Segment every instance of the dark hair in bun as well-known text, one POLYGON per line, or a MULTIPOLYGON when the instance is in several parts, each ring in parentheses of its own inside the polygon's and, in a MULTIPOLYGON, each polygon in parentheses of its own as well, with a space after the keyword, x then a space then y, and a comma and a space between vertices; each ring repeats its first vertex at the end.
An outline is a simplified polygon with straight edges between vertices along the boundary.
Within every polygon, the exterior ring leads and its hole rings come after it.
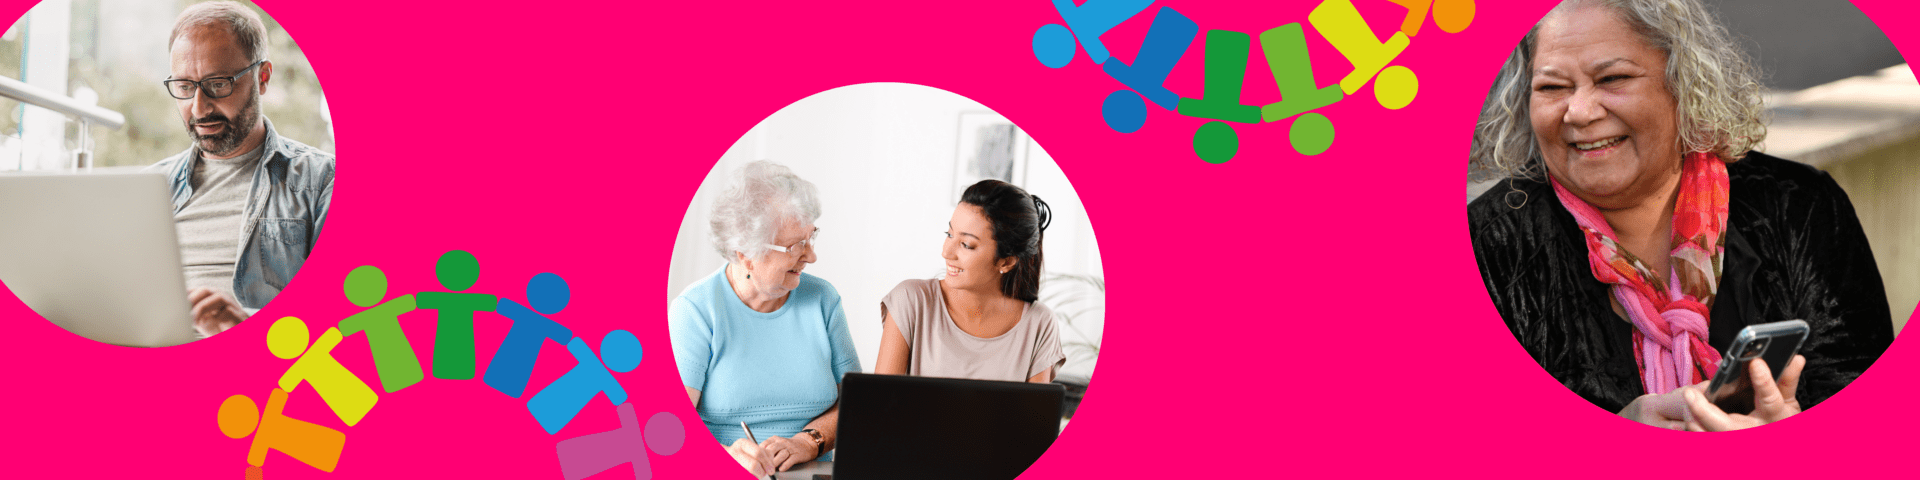
POLYGON ((1050 207, 1036 195, 1030 195, 1022 188, 1002 181, 989 179, 974 184, 965 190, 959 201, 981 208, 991 225, 993 237, 997 245, 995 259, 1014 257, 1019 259, 1012 271, 1002 276, 1001 293, 1029 303, 1037 301, 1043 260, 1042 245, 1044 231, 1052 221, 1050 207))

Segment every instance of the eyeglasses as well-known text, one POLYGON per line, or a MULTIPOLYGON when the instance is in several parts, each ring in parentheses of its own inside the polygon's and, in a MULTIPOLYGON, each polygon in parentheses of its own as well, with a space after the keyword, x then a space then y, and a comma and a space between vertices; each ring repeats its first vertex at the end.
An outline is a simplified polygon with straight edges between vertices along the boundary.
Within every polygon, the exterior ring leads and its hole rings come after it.
POLYGON ((189 100, 194 98, 197 91, 204 90, 206 95, 210 98, 222 98, 232 95, 238 79, 247 72, 264 63, 264 59, 252 64, 231 76, 206 78, 198 81, 182 79, 168 79, 163 81, 170 95, 174 98, 182 100, 189 100))
POLYGON ((765 245, 768 249, 784 253, 795 253, 803 248, 810 251, 813 247, 819 236, 819 229, 815 228, 809 237, 789 246, 781 246, 769 244, 765 245))

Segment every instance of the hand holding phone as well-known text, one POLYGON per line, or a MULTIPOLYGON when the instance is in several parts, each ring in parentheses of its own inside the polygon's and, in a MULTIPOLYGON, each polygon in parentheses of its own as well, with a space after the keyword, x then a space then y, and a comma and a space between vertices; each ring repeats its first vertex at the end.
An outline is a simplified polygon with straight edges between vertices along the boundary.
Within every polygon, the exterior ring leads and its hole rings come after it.
POLYGON ((1769 380, 1772 372, 1761 359, 1749 360, 1747 373, 1753 386, 1754 410, 1746 414, 1728 413, 1709 401, 1705 395, 1705 383, 1682 389, 1688 412, 1687 429, 1691 431, 1729 431, 1764 425, 1796 415, 1803 411, 1795 397, 1801 373, 1807 362, 1805 356, 1795 355, 1784 370, 1778 376, 1778 380, 1769 380))
POLYGON ((1739 333, 1725 352, 1715 374, 1706 391, 1706 398, 1726 413, 1749 413, 1754 410, 1753 397, 1754 390, 1750 378, 1749 366, 1754 359, 1764 360, 1774 379, 1778 380, 1809 334, 1809 325, 1800 319, 1787 321, 1748 326, 1739 333))

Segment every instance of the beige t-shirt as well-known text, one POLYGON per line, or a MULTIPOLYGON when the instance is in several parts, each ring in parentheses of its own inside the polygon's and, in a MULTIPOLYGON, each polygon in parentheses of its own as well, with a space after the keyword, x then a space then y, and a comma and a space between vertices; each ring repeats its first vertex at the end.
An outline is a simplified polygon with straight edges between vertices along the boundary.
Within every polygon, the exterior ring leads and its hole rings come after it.
POLYGON ((991 338, 975 337, 961 329, 951 320, 937 279, 910 279, 902 282, 881 301, 910 348, 909 374, 915 376, 940 377, 1021 382, 1050 368, 1059 368, 1065 361, 1056 322, 1050 309, 1038 303, 1029 303, 1023 311, 1018 324, 1004 334, 991 338))

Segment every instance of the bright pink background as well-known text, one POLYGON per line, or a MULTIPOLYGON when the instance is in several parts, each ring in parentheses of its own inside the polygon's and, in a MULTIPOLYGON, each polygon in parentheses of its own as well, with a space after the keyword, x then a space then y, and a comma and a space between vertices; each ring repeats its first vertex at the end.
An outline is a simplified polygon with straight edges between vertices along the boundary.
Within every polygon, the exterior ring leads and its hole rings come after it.
MULTIPOLYGON (((1030 53, 1032 32, 1060 19, 1046 0, 964 6, 938 2, 783 2, 771 5, 654 6, 649 2, 265 2, 261 4, 301 43, 328 93, 342 158, 329 225, 299 278, 253 322, 209 340, 161 350, 112 347, 84 340, 44 322, 9 295, 0 299, 13 346, 6 348, 9 476, 241 476, 248 441, 227 439, 215 427, 215 408, 230 394, 263 399, 290 362, 270 356, 263 343, 269 320, 293 314, 322 329, 357 310, 340 293, 341 278, 356 265, 376 265, 389 273, 393 295, 433 289, 432 262, 449 248, 474 252, 483 267, 477 290, 524 302, 524 282, 541 271, 561 274, 573 286, 573 304, 554 317, 594 345, 612 328, 634 331, 647 352, 639 370, 619 375, 642 416, 671 411, 690 427, 686 449, 651 459, 654 478, 748 478, 700 428, 668 355, 663 284, 682 211, 715 159, 761 118, 809 94, 858 82, 909 82, 947 89, 989 105, 1030 132, 1074 181, 1103 240, 1111 316, 1098 374, 1074 422, 1023 479, 1257 474, 1391 476, 1460 470, 1509 476, 1634 474, 1673 465, 1730 460, 1777 474, 1890 474, 1909 449, 1900 433, 1920 426, 1910 407, 1916 362, 1909 342, 1897 342, 1871 371, 1822 406, 1779 425, 1720 436, 1669 432, 1631 424, 1590 405, 1553 381, 1516 344, 1490 305, 1472 259, 1461 196, 1472 124, 1494 73, 1520 35, 1554 2, 1482 2, 1470 29, 1451 35, 1429 23, 1396 61, 1418 73, 1422 89, 1410 107, 1390 112, 1373 101, 1371 87, 1323 110, 1339 132, 1330 152, 1310 158, 1291 152, 1285 122, 1238 126, 1243 150, 1227 165, 1202 163, 1189 142, 1200 121, 1153 109, 1141 132, 1117 134, 1100 122, 1099 101, 1119 86, 1081 54, 1066 68, 1046 69, 1030 53)), ((559 478, 555 442, 617 425, 612 406, 599 397, 557 436, 543 433, 523 405, 479 382, 430 379, 381 399, 363 423, 345 428, 306 385, 292 395, 289 415, 344 430, 348 441, 339 469, 329 476, 275 452, 265 466, 270 478, 559 478)), ((1167 2, 1206 28, 1256 32, 1305 19, 1315 2, 1167 2)), ((1905 1, 1858 1, 1900 47, 1920 45, 1905 1)), ((1330 85, 1351 68, 1309 28, 1318 81, 1330 85)), ((1120 58, 1131 59, 1150 17, 1143 14, 1104 38, 1120 58)), ((1196 43, 1169 84, 1177 94, 1199 96, 1201 45, 1196 43)), ((1244 99, 1251 105, 1279 99, 1256 48, 1244 99)), ((423 364, 431 355, 433 312, 402 317, 423 364)), ((1381 0, 1358 1, 1376 32, 1394 30, 1405 10, 1381 0)), ((483 367, 509 326, 505 318, 482 313, 478 336, 483 367)), ((546 348, 529 393, 573 365, 562 350, 546 348)), ((378 389, 362 335, 335 350, 378 389)), ((0 17, 15 18, 32 2, 7 0, 0 17)), ((628 478, 620 467, 599 478, 628 478)))

